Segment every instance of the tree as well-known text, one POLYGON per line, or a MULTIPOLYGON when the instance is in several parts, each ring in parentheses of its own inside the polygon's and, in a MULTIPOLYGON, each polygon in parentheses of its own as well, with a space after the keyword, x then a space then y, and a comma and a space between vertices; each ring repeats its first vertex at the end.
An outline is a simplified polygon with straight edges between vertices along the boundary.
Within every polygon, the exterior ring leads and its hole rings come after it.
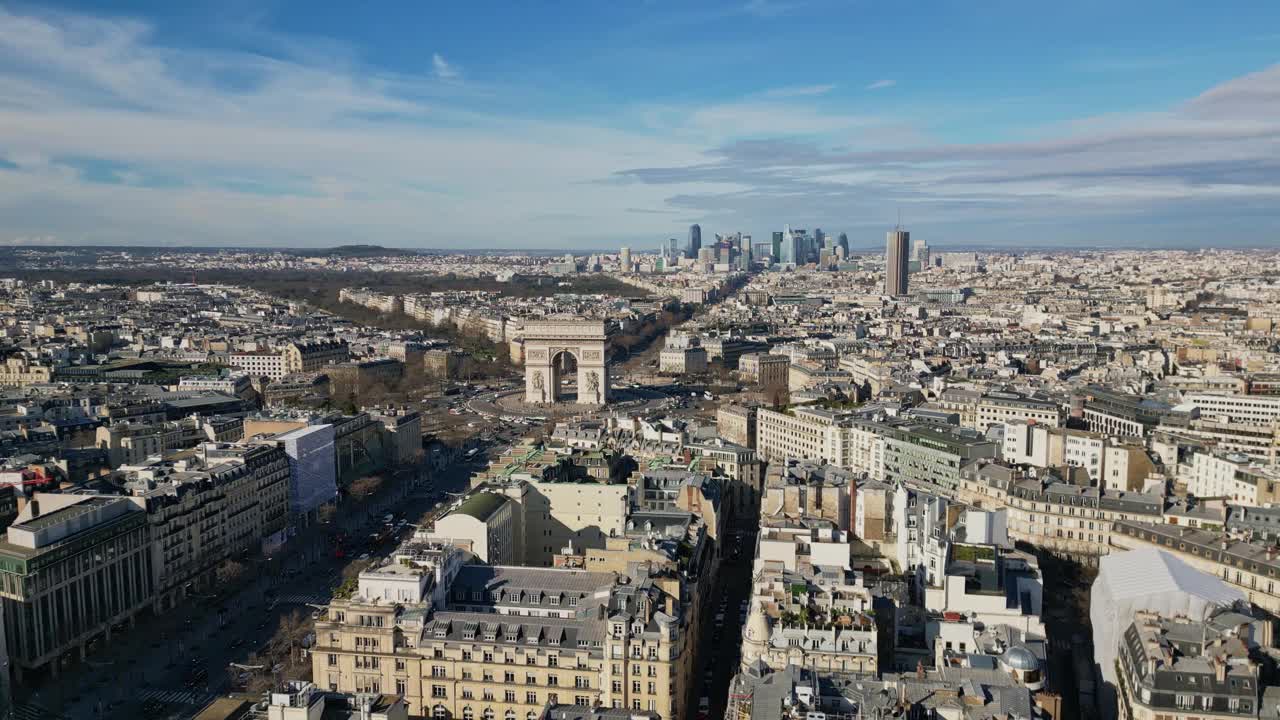
POLYGON ((382 488, 385 483, 385 478, 380 475, 371 475, 359 478, 352 483, 349 489, 350 494, 359 499, 363 500, 375 494, 382 488))
POLYGON ((215 573, 218 584, 223 587, 236 584, 243 578, 246 569, 243 563, 229 559, 222 562, 217 568, 215 573))
POLYGON ((789 389, 785 386, 778 385, 774 386, 770 386, 765 389, 765 395, 772 407, 776 409, 784 407, 789 404, 789 389))

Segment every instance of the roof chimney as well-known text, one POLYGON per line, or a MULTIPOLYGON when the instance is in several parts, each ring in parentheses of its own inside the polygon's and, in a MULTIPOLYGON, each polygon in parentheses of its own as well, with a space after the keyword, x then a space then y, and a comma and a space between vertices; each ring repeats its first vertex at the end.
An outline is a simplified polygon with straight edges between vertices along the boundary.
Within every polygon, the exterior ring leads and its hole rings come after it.
POLYGON ((37 518, 40 514, 40 510, 39 503, 37 499, 33 497, 29 504, 30 506, 30 515, 32 519, 37 518))

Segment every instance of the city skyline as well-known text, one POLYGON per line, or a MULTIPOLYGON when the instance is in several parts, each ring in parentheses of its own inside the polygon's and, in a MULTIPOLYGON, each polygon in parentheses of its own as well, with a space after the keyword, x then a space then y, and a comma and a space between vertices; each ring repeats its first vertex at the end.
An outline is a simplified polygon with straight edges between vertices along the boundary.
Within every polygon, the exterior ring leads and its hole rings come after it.
POLYGON ((511 8, 502 28, 463 7, 400 11, 391 25, 330 7, 283 3, 251 13, 195 8, 156 12, 139 5, 80 3, 0 8, 0 244, 312 247, 365 243, 404 248, 554 248, 648 252, 697 223, 707 231, 768 237, 785 223, 848 232, 853 247, 874 247, 900 208, 905 226, 935 247, 1267 247, 1280 234, 1280 167, 1274 162, 1280 77, 1273 37, 1255 29, 1274 25, 1274 7, 1232 13, 1190 4, 1060 9, 990 7, 978 14, 939 6, 925 22, 900 9, 757 1, 688 8, 652 3, 623 8, 575 7, 573 24, 533 8, 511 8), (750 52, 763 40, 804 52, 750 52))

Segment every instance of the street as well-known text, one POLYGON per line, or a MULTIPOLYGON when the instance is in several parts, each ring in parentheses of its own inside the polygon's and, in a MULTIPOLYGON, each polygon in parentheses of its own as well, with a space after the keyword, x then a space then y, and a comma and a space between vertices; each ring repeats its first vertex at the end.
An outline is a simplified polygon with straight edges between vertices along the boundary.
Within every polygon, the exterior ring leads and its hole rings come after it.
MULTIPOLYGON (((369 533, 381 525, 383 515, 391 512, 413 523, 448 493, 463 490, 482 457, 470 464, 458 463, 431 475, 424 486, 406 495, 407 483, 387 483, 379 494, 363 501, 345 499, 330 523, 318 523, 298 533, 275 558, 258 558, 248 571, 251 576, 240 589, 224 597, 206 596, 189 597, 187 604, 155 617, 145 610, 137 617, 136 627, 119 630, 105 647, 96 648, 85 661, 63 669, 57 680, 48 679, 14 710, 15 720, 82 719, 190 718, 217 696, 232 690, 232 663, 254 668, 265 647, 294 613, 300 613, 307 632, 311 632, 313 605, 326 605, 347 567, 360 562, 359 555, 377 550, 366 545, 369 533), (338 528, 351 539, 343 558, 335 558, 326 537, 338 528)), ((383 545, 388 551, 412 533, 413 527, 405 526, 399 537, 383 545)), ((309 675, 309 660, 294 668, 309 675)))
POLYGON ((709 718, 723 718, 730 680, 738 672, 741 647, 741 632, 745 622, 744 615, 751 593, 751 574, 755 545, 755 529, 747 528, 736 531, 728 540, 718 582, 708 603, 705 615, 701 620, 702 637, 694 641, 697 652, 697 671, 694 676, 695 688, 691 695, 688 717, 709 718), (699 709, 702 698, 706 698, 707 708, 705 715, 699 709), (734 552, 735 547, 739 549, 736 558, 734 552))

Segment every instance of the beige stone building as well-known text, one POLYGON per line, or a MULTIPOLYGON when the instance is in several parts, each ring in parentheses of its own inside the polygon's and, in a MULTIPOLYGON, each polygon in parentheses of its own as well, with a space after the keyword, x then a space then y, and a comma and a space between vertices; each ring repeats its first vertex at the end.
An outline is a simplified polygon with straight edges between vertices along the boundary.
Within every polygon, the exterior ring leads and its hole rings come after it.
POLYGON ((317 340, 308 342, 292 343, 284 347, 282 351, 284 374, 316 371, 328 365, 346 362, 350 358, 348 343, 338 340, 317 340))
POLYGON ((546 705, 571 704, 654 712, 663 718, 684 718, 692 648, 676 597, 653 578, 550 568, 495 567, 474 565, 461 567, 453 578, 424 568, 424 584, 442 583, 435 603, 403 603, 363 597, 364 587, 355 597, 334 600, 316 624, 317 643, 312 655, 314 681, 323 688, 346 692, 392 693, 403 696, 412 715, 473 720, 537 720, 546 705))
POLYGON ((18 387, 37 384, 52 382, 53 371, 51 367, 34 364, 24 355, 16 355, 7 359, 0 369, 0 387, 18 387))

